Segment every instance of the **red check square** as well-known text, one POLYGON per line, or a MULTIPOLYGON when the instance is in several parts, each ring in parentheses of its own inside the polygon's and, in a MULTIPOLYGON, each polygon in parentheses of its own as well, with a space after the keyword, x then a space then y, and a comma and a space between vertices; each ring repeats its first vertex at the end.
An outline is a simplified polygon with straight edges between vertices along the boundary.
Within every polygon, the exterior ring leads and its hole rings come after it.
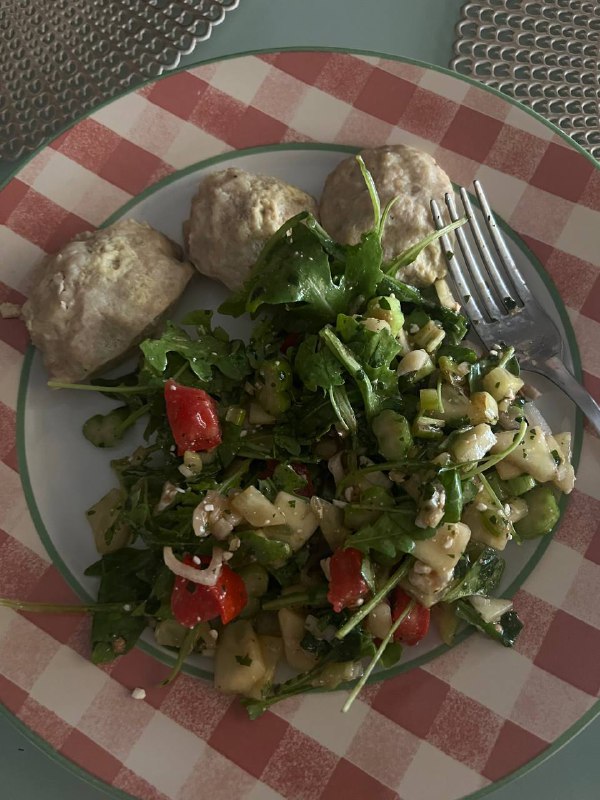
POLYGON ((197 105, 208 88, 208 84, 196 76, 184 71, 168 77, 153 84, 147 95, 148 100, 184 120, 188 120, 192 112, 197 105))
POLYGON ((502 725, 502 719, 495 713, 478 702, 451 688, 426 738, 429 743, 437 747, 446 754, 477 771, 482 769, 493 749, 502 725))
POLYGON ((372 72, 364 85, 362 90, 354 102, 354 107, 363 111, 378 119, 391 124, 397 124, 416 90, 415 84, 392 75, 376 67, 372 72))
POLYGON ((495 119, 463 106, 458 111, 440 143, 443 147, 474 160, 485 162, 503 127, 503 123, 495 119))
POLYGON ((255 108, 249 106, 240 117, 238 121, 228 133, 227 142, 238 149, 265 144, 279 143, 283 140, 287 129, 287 125, 255 108))
POLYGON ((87 169, 95 172, 99 170, 116 148, 122 139, 119 135, 103 125, 92 119, 85 119, 51 143, 51 147, 87 169))
POLYGON ((427 735, 450 689, 448 684, 418 668, 411 670, 383 683, 373 700, 372 707, 407 730, 422 738, 427 735))
POLYGON ((600 276, 598 276, 595 281, 595 282, 591 288, 587 297, 581 308, 581 313, 597 322, 600 322, 600 276))
POLYGON ((337 756, 310 737, 295 729, 289 727, 273 756, 260 778, 288 800, 319 800, 323 786, 328 782, 339 760, 337 756))
POLYGON ((311 52, 308 58, 306 53, 298 52, 281 52, 270 62, 280 70, 289 74, 312 86, 317 77, 322 71, 327 63, 331 60, 332 54, 324 52, 311 52))
POLYGON ((531 178, 532 185, 576 203, 582 194, 595 168, 591 161, 583 158, 576 150, 551 142, 531 178))
POLYGON ((165 176, 171 169, 160 158, 129 141, 122 139, 103 164, 98 173, 101 177, 132 195, 136 195, 159 178, 165 176))
POLYGON ((209 739, 210 745, 249 773, 258 778, 266 767, 289 727, 285 721, 268 711, 256 720, 250 720, 246 711, 239 702, 233 702, 216 727, 209 739))
POLYGON ((397 796, 396 792, 389 788, 342 757, 338 763, 322 793, 319 800, 361 800, 368 798, 375 800, 396 800, 397 796))
POLYGON ((559 609, 552 623, 534 662, 540 668, 589 694, 596 695, 600 690, 600 631, 559 609))
POLYGON ((547 748, 548 743, 510 721, 506 721, 502 727, 493 749, 483 769, 483 775, 492 781, 496 781, 529 762, 547 748))
POLYGON ((28 186, 17 178, 15 178, 7 184, 7 185, 0 193, 0 223, 5 223, 24 197, 28 190, 28 186))
POLYGON ((417 87, 400 119, 400 125, 403 129, 417 134, 428 140, 438 143, 443 137, 455 116, 459 107, 456 103, 428 90, 421 87, 417 87))
POLYGON ((161 711, 182 726, 191 731, 204 740, 208 740, 225 714, 228 708, 234 701, 229 697, 215 690, 212 684, 182 673, 172 685, 166 698, 160 706, 161 711))
POLYGON ((351 104, 361 91, 373 71, 373 66, 351 55, 339 53, 332 53, 330 58, 325 64, 317 78, 314 85, 318 88, 339 99, 351 104))
MULTIPOLYGON (((26 597, 29 602, 51 602, 61 604, 77 604, 81 602, 79 598, 66 582, 54 566, 50 566, 45 570, 26 597)), ((39 628, 43 630, 55 639, 63 644, 67 643, 70 638, 79 626, 83 615, 71 614, 58 614, 24 613, 23 615, 39 628)))
POLYGON ((111 783, 122 767, 121 762, 78 730, 73 729, 61 748, 60 753, 79 765, 84 767, 101 780, 111 783))

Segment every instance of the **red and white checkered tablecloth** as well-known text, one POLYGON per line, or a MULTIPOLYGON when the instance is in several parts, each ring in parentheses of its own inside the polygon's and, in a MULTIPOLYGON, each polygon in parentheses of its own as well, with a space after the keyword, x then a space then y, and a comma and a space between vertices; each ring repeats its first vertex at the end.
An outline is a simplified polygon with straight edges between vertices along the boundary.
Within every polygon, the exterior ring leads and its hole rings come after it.
MULTIPOLYGON (((157 687, 169 669, 140 649, 102 669, 88 663, 88 618, 31 615, 0 608, 0 698, 19 719, 63 755, 112 786, 143 800, 237 800, 366 800, 453 800, 491 784, 541 753, 596 704, 600 687, 600 441, 586 432, 578 484, 559 529, 543 558, 514 599, 526 627, 514 650, 500 648, 475 635, 436 660, 366 689, 347 716, 339 718, 340 694, 318 694, 286 701, 251 723, 239 705, 203 681, 183 674, 170 688, 157 687), (129 699, 133 686, 150 687, 145 703, 129 699)), ((233 150, 280 143, 315 141, 358 146, 403 142, 429 150, 457 183, 468 185, 476 177, 493 189, 494 206, 543 263, 565 303, 581 351, 586 387, 600 397, 600 170, 549 127, 501 97, 445 73, 402 61, 336 52, 283 52, 240 57, 181 71, 102 107, 40 151, 0 193, 0 302, 24 302, 32 267, 43 253, 56 250, 78 232, 95 227, 134 196, 161 179, 196 162, 233 150)), ((0 596, 77 602, 42 545, 24 498, 17 460, 17 394, 27 335, 20 321, 0 319, 0 596)))

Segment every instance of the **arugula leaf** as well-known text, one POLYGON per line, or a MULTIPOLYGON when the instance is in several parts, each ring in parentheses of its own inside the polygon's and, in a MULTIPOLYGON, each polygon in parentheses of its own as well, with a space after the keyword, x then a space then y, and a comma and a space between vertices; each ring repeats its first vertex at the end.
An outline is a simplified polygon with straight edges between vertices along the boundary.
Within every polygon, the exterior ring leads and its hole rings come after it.
POLYGON ((484 547, 474 562, 469 565, 467 573, 452 582, 443 597, 443 602, 452 602, 464 597, 475 595, 490 595, 493 590, 500 582, 505 566, 504 560, 498 555, 497 551, 490 547, 484 547))
POLYGON ((372 550, 390 558, 398 558, 401 554, 410 553, 414 550, 416 538, 428 538, 425 534, 434 535, 435 531, 431 529, 422 530, 414 524, 416 510, 412 507, 404 509, 394 509, 394 513, 384 512, 375 522, 362 528, 348 537, 345 546, 354 547, 367 554, 372 550))
POLYGON ((92 645, 92 662, 97 663, 105 663, 129 651, 136 643, 147 624, 145 616, 132 616, 130 606, 142 603, 152 594, 154 583, 162 564, 162 559, 159 552, 147 549, 141 550, 130 548, 124 548, 116 552, 105 555, 102 559, 86 569, 85 575, 99 575, 98 603, 109 603, 122 602, 128 606, 127 610, 100 611, 94 614, 91 633, 92 645))
POLYGON ((322 343, 317 335, 308 335, 299 345, 294 362, 294 368, 297 375, 309 391, 316 392, 319 387, 327 393, 332 387, 344 385, 344 379, 342 366, 332 353, 322 343))
POLYGON ((375 231, 365 235, 359 244, 345 247, 331 248, 330 241, 311 214, 303 212, 290 220, 268 241, 242 290, 221 306, 220 311, 238 316, 245 311, 255 314, 262 307, 274 317, 281 329, 287 331, 316 331, 324 324, 334 321, 338 313, 355 309, 371 295, 381 277, 381 246, 375 231))
POLYGON ((459 600, 456 605, 456 612, 459 617, 482 632, 486 635, 507 647, 512 647, 515 643, 523 627, 523 624, 514 610, 508 611, 500 617, 497 623, 486 623, 481 616, 469 602, 465 600, 459 600))
POLYGON ((230 342, 228 337, 222 330, 211 331, 210 324, 211 312, 196 312, 187 316, 188 323, 192 322, 196 326, 199 338, 193 340, 188 333, 169 321, 162 335, 157 339, 148 339, 141 343, 140 348, 145 358, 144 367, 156 376, 163 376, 168 366, 168 357, 171 352, 182 357, 189 368, 201 383, 208 384, 214 389, 215 369, 227 378, 239 384, 251 371, 243 342, 236 340, 230 342))

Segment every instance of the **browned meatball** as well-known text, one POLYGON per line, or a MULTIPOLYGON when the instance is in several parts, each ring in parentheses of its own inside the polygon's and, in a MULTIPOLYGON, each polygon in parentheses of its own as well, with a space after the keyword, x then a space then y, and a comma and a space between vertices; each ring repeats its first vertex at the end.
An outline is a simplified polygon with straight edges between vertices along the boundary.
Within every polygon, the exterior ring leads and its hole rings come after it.
MULTIPOLYGON (((390 261, 408 247, 420 241, 434 230, 430 210, 430 199, 442 200, 446 192, 453 192, 451 181, 430 154, 405 145, 391 145, 363 150, 361 154, 377 188, 382 207, 392 198, 400 196, 390 213, 383 236, 384 260, 390 261)), ((320 219, 324 227, 333 238, 344 244, 357 244, 364 233, 373 227, 373 212, 370 197, 356 159, 352 156, 342 161, 327 178, 320 203, 320 219)), ((446 267, 440 245, 436 242, 425 249, 413 264, 403 269, 397 277, 418 286, 429 285, 446 273, 446 267)))
POLYGON ((45 258, 38 271, 36 284, 23 308, 23 314, 33 343, 42 353, 46 368, 53 378, 67 382, 78 382, 114 364, 151 331, 181 294, 193 274, 192 265, 181 260, 181 249, 164 235, 144 224, 127 218, 101 230, 81 234, 55 254, 45 258))
POLYGON ((220 281, 234 291, 242 286, 265 243, 287 220, 304 210, 316 213, 316 200, 299 189, 273 177, 252 174, 236 167, 211 174, 203 180, 192 202, 190 218, 184 225, 189 257, 202 274, 220 281))

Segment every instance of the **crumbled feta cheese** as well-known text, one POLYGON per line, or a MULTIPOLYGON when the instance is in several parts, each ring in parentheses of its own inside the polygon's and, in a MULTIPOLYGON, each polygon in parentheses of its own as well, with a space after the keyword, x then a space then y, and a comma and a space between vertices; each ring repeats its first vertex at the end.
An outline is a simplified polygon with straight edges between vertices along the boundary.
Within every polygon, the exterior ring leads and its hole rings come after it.
POLYGON ((142 688, 136 688, 132 691, 131 695, 133 699, 138 700, 144 700, 146 697, 146 691, 142 688))
POLYGON ((419 331, 419 327, 418 325, 413 323, 409 327, 409 332, 410 334, 414 334, 418 332, 419 331))
POLYGON ((201 565, 201 560, 199 556, 195 555, 192 558, 193 563, 197 565, 201 565))
POLYGON ((216 641, 218 638, 218 631, 214 629, 211 629, 209 632, 209 636, 214 640, 216 641))
POLYGON ((484 503, 480 503, 482 502, 476 504, 476 509, 481 512, 483 512, 487 510, 488 506, 484 503))

